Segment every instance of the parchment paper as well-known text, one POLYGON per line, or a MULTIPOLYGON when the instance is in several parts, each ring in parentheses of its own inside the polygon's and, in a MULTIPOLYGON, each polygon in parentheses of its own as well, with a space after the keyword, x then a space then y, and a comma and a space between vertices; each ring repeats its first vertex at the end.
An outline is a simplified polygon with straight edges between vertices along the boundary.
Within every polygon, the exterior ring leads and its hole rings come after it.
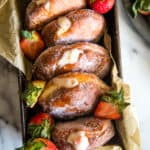
POLYGON ((17 0, 0 0, 0 55, 4 57, 6 59, 12 64, 20 70, 26 75, 28 79, 31 77, 31 65, 29 61, 24 57, 21 50, 20 49, 19 42, 20 24, 19 12, 16 3, 17 5, 17 0))
MULTIPOLYGON (((19 14, 16 4, 17 4, 17 0, 0 0, 0 55, 4 57, 6 59, 12 64, 24 73, 27 77, 29 80, 31 73, 31 69, 30 65, 31 65, 24 57, 20 49, 19 44, 20 20, 18 13, 19 14)), ((116 125, 122 139, 125 149, 126 150, 141 150, 141 146, 140 135, 138 124, 136 119, 132 111, 132 106, 131 104, 123 113, 123 120, 117 121, 116 120, 116 125)), ((112 83, 114 87, 118 89, 123 88, 125 92, 125 100, 129 102, 131 102, 130 97, 130 93, 129 86, 123 83, 123 82, 118 76, 118 72, 114 61, 114 65, 112 71, 112 83)), ((106 33, 104 39, 105 47, 111 50, 111 40, 110 36, 106 33)), ((105 147, 105 146, 98 149, 99 150, 119 150, 120 148, 116 146, 112 147, 105 147)))
POLYGON ((123 87, 124 93, 124 95, 125 101, 130 103, 130 106, 129 106, 124 110, 123 115, 123 119, 115 122, 116 124, 117 130, 118 130, 123 142, 125 150, 141 150, 141 142, 139 126, 138 122, 132 110, 132 104, 130 94, 130 89, 129 85, 125 84, 122 79, 118 76, 118 72, 115 61, 112 55, 111 50, 111 39, 110 35, 106 31, 104 35, 104 44, 106 48, 110 50, 110 55, 112 59, 113 63, 112 72, 112 86, 113 88, 118 90, 119 92, 123 87))

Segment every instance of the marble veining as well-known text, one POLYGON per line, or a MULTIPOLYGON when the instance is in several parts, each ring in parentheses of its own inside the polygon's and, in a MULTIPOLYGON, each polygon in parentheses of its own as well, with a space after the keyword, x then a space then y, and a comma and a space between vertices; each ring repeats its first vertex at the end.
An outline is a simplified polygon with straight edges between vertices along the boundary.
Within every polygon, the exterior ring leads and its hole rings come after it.
POLYGON ((130 84, 131 90, 132 104, 135 111, 138 117, 139 122, 140 126, 142 142, 142 150, 146 150, 150 149, 149 138, 150 117, 150 103, 149 99, 150 85, 150 45, 147 45, 147 43, 130 27, 123 12, 121 7, 119 7, 119 19, 120 31, 122 60, 122 64, 124 81, 130 84))
POLYGON ((22 139, 20 129, 21 129, 20 114, 20 110, 19 105, 20 107, 18 94, 17 75, 17 70, 10 65, 10 64, 0 57, 0 150, 12 150, 22 144, 22 139))
POLYGON ((6 122, 2 119, 0 119, 0 150, 15 150, 13 149, 19 146, 21 146, 22 142, 21 139, 22 138, 21 135, 20 131, 16 128, 7 122, 6 122))
MULTIPOLYGON (((143 145, 142 150, 150 150, 149 139, 149 133, 148 133, 150 125, 150 102, 149 98, 150 82, 150 48, 138 34, 131 28, 121 7, 119 7, 119 20, 120 30, 121 46, 122 64, 124 81, 130 84, 131 88, 132 100, 132 104, 136 111, 139 120, 143 145)), ((0 150, 12 150, 22 144, 21 128, 20 117, 20 113, 18 93, 17 77, 17 73, 16 69, 12 68, 12 66, 1 58, 0 59, 0 150)), ((117 1, 120 3, 120 0, 117 1)))

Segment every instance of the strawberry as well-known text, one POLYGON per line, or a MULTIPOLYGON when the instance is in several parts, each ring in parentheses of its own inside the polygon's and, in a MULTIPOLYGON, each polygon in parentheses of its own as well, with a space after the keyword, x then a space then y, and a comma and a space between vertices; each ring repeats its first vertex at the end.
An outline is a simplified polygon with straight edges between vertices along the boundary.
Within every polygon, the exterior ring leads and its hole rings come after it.
POLYGON ((91 8, 97 12, 101 14, 103 14, 107 13, 113 8, 115 1, 116 0, 88 0, 88 3, 91 8))
POLYGON ((139 13, 146 16, 150 16, 150 11, 138 10, 139 13))
POLYGON ((143 15, 150 16, 150 0, 136 0, 133 2, 132 9, 133 15, 135 18, 138 14, 139 13, 143 15))
POLYGON ((50 139, 51 131, 53 129, 54 125, 54 121, 53 119, 49 114, 45 113, 39 113, 37 114, 31 118, 31 119, 28 125, 28 134, 33 138, 40 138, 38 137, 46 138, 50 139))
POLYGON ((39 33, 35 31, 31 31, 23 30, 21 33, 22 38, 21 38, 20 42, 20 46, 24 54, 28 59, 33 60, 40 54, 44 47, 44 43, 39 33))
POLYGON ((124 94, 122 89, 120 92, 114 91, 110 91, 105 95, 100 99, 102 99, 98 105, 95 111, 94 115, 97 117, 108 119, 114 119, 112 120, 120 119, 122 114, 122 111, 130 104, 125 102, 124 101, 124 94))
POLYGON ((33 81, 28 83, 27 87, 23 93, 22 94, 22 98, 25 102, 27 106, 28 107, 33 108, 37 102, 38 100, 38 98, 42 92, 45 86, 46 82, 41 80, 35 80, 33 81))
POLYGON ((98 117, 104 118, 107 119, 120 119, 121 117, 120 113, 119 113, 118 109, 114 104, 102 101, 98 104, 98 105, 95 111, 95 116, 98 117))
POLYGON ((58 150, 56 147, 50 140, 42 138, 35 138, 37 139, 30 140, 26 143, 28 144, 26 144, 22 147, 20 148, 15 149, 17 150, 58 150))

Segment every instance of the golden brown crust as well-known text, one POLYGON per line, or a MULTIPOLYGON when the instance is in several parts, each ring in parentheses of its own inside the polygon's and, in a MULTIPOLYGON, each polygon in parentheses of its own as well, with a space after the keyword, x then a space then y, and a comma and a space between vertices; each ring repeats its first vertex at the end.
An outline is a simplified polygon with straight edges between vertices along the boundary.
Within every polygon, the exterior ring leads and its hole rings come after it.
POLYGON ((28 5, 26 11, 26 24, 29 30, 30 29, 35 29, 39 28, 50 21, 51 20, 55 18, 60 15, 62 15, 70 11, 78 9, 83 8, 86 6, 86 0, 74 0, 76 1, 68 0, 32 0, 28 5))
POLYGON ((104 120, 92 117, 87 117, 89 118, 82 118, 72 121, 65 122, 56 124, 56 125, 52 133, 52 137, 55 143, 59 149, 64 150, 74 150, 73 145, 68 142, 68 138, 72 133, 76 133, 76 134, 80 132, 84 132, 88 139, 89 145, 87 149, 88 150, 93 150, 99 147, 109 141, 114 135, 114 128, 110 120, 104 120))
POLYGON ((52 115, 57 118, 66 119, 68 119, 87 114, 92 111, 94 107, 97 102, 97 98, 104 93, 109 90, 109 87, 102 81, 97 78, 94 74, 84 73, 68 73, 56 77, 49 81, 40 97, 38 102, 42 107, 44 111, 48 112, 52 115))
POLYGON ((47 46, 57 45, 62 44, 69 44, 77 42, 86 41, 86 42, 91 41, 96 41, 103 35, 105 28, 105 20, 103 16, 99 14, 92 10, 88 9, 80 9, 82 10, 78 10, 70 12, 70 13, 63 17, 58 18, 58 19, 51 22, 44 27, 42 31, 42 35, 45 41, 47 46))
POLYGON ((85 72, 94 73, 100 77, 101 78, 103 78, 108 72, 110 68, 110 61, 111 63, 110 57, 108 51, 102 47, 95 44, 84 42, 80 43, 78 43, 70 45, 60 45, 52 47, 49 48, 42 53, 37 59, 34 64, 33 69, 33 74, 35 78, 44 80, 48 80, 55 76, 63 73, 72 72, 85 72))

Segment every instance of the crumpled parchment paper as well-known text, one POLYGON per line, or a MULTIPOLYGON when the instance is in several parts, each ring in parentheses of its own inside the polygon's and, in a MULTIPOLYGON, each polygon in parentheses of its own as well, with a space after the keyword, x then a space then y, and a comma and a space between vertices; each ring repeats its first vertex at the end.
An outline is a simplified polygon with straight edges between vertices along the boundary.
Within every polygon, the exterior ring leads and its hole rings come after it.
POLYGON ((19 42, 20 24, 19 12, 16 3, 17 5, 17 0, 0 0, 0 55, 4 57, 6 59, 12 64, 20 70, 25 74, 26 74, 28 79, 31 77, 31 70, 29 66, 31 65, 27 59, 25 58, 20 49, 19 42))
MULTIPOLYGON (((19 12, 17 8, 17 0, 0 0, 0 55, 4 57, 6 59, 12 64, 24 73, 29 80, 31 73, 31 67, 28 67, 31 65, 24 57, 20 49, 19 42, 20 23, 19 12)), ((123 119, 119 121, 116 121, 117 130, 118 130, 122 139, 125 149, 126 150, 141 150, 141 146, 140 133, 137 121, 133 112, 132 111, 132 105, 131 105, 125 109, 123 113, 123 119)), ((122 80, 118 77, 118 73, 116 65, 114 60, 114 65, 112 69, 112 85, 119 90, 121 88, 123 88, 125 93, 125 100, 129 102, 131 102, 130 95, 130 90, 128 85, 124 84, 122 80)), ((105 33, 104 39, 105 47, 111 50, 111 39, 109 35, 105 33)), ((121 150, 121 148, 117 146, 113 145, 115 146, 103 146, 98 149, 99 150, 121 150)))
POLYGON ((141 142, 139 126, 138 122, 134 113, 132 110, 132 104, 130 94, 130 89, 129 85, 125 84, 122 79, 118 76, 118 73, 117 66, 111 52, 111 39, 110 35, 106 31, 104 35, 104 44, 106 48, 110 50, 110 55, 112 59, 113 63, 112 72, 112 86, 113 88, 118 90, 119 92, 122 88, 124 91, 124 95, 125 101, 130 103, 130 104, 123 112, 123 118, 124 119, 115 121, 117 129, 119 133, 123 143, 125 150, 141 150, 141 142))

